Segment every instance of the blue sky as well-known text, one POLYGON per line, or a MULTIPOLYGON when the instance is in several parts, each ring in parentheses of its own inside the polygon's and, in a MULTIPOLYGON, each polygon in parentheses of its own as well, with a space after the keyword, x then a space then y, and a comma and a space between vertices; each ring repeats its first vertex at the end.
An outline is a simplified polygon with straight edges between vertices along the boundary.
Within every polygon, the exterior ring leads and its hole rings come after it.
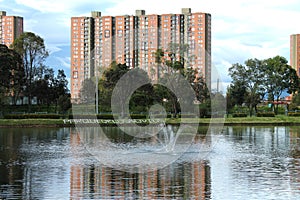
POLYGON ((8 15, 16 15, 24 17, 24 29, 35 33, 45 39, 46 46, 51 53, 47 61, 48 65, 56 69, 64 69, 68 77, 70 72, 70 18, 73 16, 90 16, 90 11, 101 11, 103 15, 134 15, 137 9, 145 9, 147 14, 180 13, 182 8, 192 7, 192 12, 204 12, 211 13, 212 17, 212 60, 214 65, 221 77, 225 88, 230 81, 227 71, 230 66, 234 63, 243 63, 246 59, 253 58, 263 59, 279 55, 286 57, 289 61, 290 34, 300 33, 300 26, 298 22, 300 19, 300 1, 296 0, 228 0, 224 1, 218 0, 163 0, 153 0, 149 1, 133 0, 64 0, 0 0, 0 10, 6 11, 8 15))

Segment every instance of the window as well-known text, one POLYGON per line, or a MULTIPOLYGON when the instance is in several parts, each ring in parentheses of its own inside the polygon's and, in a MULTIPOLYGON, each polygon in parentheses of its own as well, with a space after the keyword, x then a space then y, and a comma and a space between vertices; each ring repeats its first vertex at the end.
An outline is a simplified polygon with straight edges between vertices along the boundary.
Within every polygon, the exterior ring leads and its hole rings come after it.
POLYGON ((105 38, 109 38, 110 36, 110 31, 109 30, 105 30, 105 38))
POLYGON ((122 35, 122 30, 118 30, 117 33, 118 31, 118 37, 122 37, 123 33, 122 35))
POLYGON ((73 71, 73 79, 77 79, 78 77, 78 71, 73 71))

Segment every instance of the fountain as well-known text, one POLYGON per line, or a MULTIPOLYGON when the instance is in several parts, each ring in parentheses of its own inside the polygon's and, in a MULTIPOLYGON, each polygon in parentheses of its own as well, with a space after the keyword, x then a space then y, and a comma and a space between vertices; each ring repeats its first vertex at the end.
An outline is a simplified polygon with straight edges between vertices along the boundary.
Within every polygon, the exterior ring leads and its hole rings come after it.
POLYGON ((163 147, 163 149, 158 150, 161 151, 159 152, 164 151, 167 153, 174 153, 174 149, 178 138, 180 134, 180 132, 179 131, 175 133, 171 126, 164 126, 156 138, 158 141, 163 147), (160 139, 161 138, 163 139, 160 139))
POLYGON ((106 130, 99 127, 83 127, 78 129, 81 142, 92 157, 100 162, 100 163, 113 168, 124 171, 144 171, 163 168, 176 161, 188 150, 193 142, 194 138, 196 132, 193 127, 183 126, 179 127, 167 126, 162 124, 146 131, 142 128, 132 127, 127 127, 127 132, 131 132, 133 134, 129 135, 117 128, 116 127, 117 132, 113 134, 114 138, 105 134, 106 130))

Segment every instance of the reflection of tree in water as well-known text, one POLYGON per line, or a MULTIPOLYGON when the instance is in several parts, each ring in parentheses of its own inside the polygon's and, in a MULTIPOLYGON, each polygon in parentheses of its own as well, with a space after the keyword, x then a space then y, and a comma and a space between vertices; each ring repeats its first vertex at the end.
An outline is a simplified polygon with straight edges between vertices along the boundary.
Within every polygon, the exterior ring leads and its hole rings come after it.
POLYGON ((300 140, 297 138, 300 138, 300 128, 297 126, 293 126, 289 128, 290 130, 290 142, 293 148, 292 147, 292 151, 291 153, 293 158, 300 158, 300 140))
POLYGON ((15 137, 15 133, 12 130, 6 129, 0 131, 0 149, 1 147, 0 156, 1 160, 0 161, 0 199, 8 197, 14 197, 19 198, 22 194, 22 184, 16 180, 22 180, 23 176, 23 170, 15 162, 21 162, 18 153, 18 148, 22 143, 22 139, 19 137, 15 137))
MULTIPOLYGON (((59 154, 59 152, 55 151, 53 149, 53 140, 59 143, 63 141, 66 137, 64 129, 30 128, 1 128, 0 133, 0 199, 30 199, 41 198, 44 194, 44 190, 42 188, 44 177, 36 175, 47 174, 49 173, 47 166, 41 167, 35 164, 55 157, 55 153, 59 154), (53 154, 49 152, 53 150, 53 154)), ((56 147, 61 150, 61 147, 57 146, 56 147)))

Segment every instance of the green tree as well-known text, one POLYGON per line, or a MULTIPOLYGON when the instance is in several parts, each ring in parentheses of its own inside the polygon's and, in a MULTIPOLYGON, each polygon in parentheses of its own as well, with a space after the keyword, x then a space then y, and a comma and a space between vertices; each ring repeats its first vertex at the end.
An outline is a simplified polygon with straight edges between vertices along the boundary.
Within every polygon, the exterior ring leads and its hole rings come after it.
POLYGON ((64 71, 65 70, 58 70, 58 73, 56 79, 56 83, 58 96, 63 95, 67 93, 69 93, 68 84, 67 76, 66 75, 64 71))
POLYGON ((69 95, 68 84, 64 70, 58 70, 58 73, 56 77, 55 77, 53 69, 45 66, 39 66, 41 67, 37 68, 37 73, 33 82, 31 86, 31 91, 33 96, 37 97, 37 103, 40 105, 47 105, 47 109, 51 105, 55 105, 55 112, 57 111, 58 101, 60 97, 64 100, 67 100, 69 95))
POLYGON ((186 44, 170 43, 167 50, 165 52, 160 49, 155 52, 156 63, 160 65, 161 69, 162 75, 160 82, 171 87, 168 89, 163 86, 155 85, 154 89, 155 93, 155 101, 167 106, 175 116, 181 111, 179 100, 178 97, 171 91, 176 91, 183 94, 176 94, 183 97, 187 95, 178 88, 182 83, 188 81, 195 92, 197 99, 191 99, 188 97, 180 99, 180 101, 189 101, 192 106, 194 101, 194 100, 203 103, 209 99, 209 91, 203 76, 189 66, 190 61, 192 61, 194 57, 187 57, 187 53, 190 46, 186 44), (166 53, 168 55, 163 57, 166 53), (183 76, 186 79, 182 79, 183 76), (164 102, 161 101, 164 100, 164 102))
POLYGON ((170 43, 168 47, 167 54, 168 52, 168 58, 166 58, 165 63, 167 67, 168 65, 168 73, 173 72, 179 72, 182 74, 184 74, 184 68, 186 60, 185 59, 185 54, 187 53, 189 46, 190 45, 184 44, 174 43, 170 43))
POLYGON ((50 84, 48 79, 40 79, 35 81, 34 81, 31 86, 31 91, 32 95, 36 97, 37 99, 37 104, 40 105, 45 105, 49 106, 51 102, 51 92, 52 92, 49 84, 50 84))
POLYGON ((69 96, 68 81, 64 72, 64 70, 58 70, 58 73, 54 80, 52 88, 53 96, 54 101, 57 108, 58 103, 59 104, 60 104, 60 108, 65 107, 67 107, 61 104, 61 103, 66 104, 66 105, 70 103, 66 102, 63 101, 69 101, 69 96), (61 99, 60 101, 58 100, 61 99))
POLYGON ((44 41, 41 37, 33 33, 29 32, 25 32, 19 36, 13 43, 11 47, 17 52, 20 54, 23 61, 24 73, 26 91, 27 91, 25 95, 27 95, 28 99, 28 108, 30 112, 31 106, 31 101, 33 96, 32 93, 32 84, 34 81, 37 74, 37 71, 39 67, 43 65, 43 63, 47 57, 48 55, 48 51, 47 51, 45 46, 44 41))
MULTIPOLYGON (((180 78, 185 75, 184 72, 184 54, 187 50, 189 46, 181 44, 174 43, 170 43, 167 51, 168 55, 169 56, 164 59, 164 65, 162 65, 163 70, 163 75, 160 81, 165 85, 169 85, 169 90, 164 87, 155 87, 160 91, 164 91, 167 93, 166 97, 161 99, 167 99, 168 104, 172 105, 171 106, 174 117, 178 116, 177 115, 181 110, 179 101, 178 97, 171 91, 176 91, 180 92, 182 91, 177 88, 181 83, 179 82, 183 81, 185 81, 180 78)), ((184 96, 184 94, 181 95, 184 96)))
MULTIPOLYGON (((153 99, 154 103, 157 103, 162 105, 168 113, 174 113, 174 103, 169 100, 172 99, 174 95, 169 89, 164 86, 160 84, 155 84, 153 87, 153 99)), ((175 102, 177 107, 178 109, 179 107, 178 101, 175 102)))
MULTIPOLYGON (((168 87, 167 91, 165 87, 155 87, 160 89, 158 90, 160 91, 164 91, 166 92, 165 97, 161 98, 162 100, 167 99, 167 103, 168 101, 170 105, 171 103, 172 111, 172 112, 175 118, 177 115, 181 110, 178 97, 171 91, 177 91, 181 93, 183 92, 182 90, 177 87, 181 84, 182 80, 180 74, 171 73, 173 74, 171 74, 165 74, 163 78, 159 81, 164 84, 162 85, 167 85, 168 87)), ((184 94, 183 94, 179 94, 177 95, 184 96, 184 94)))
POLYGON ((65 113, 70 109, 72 105, 71 102, 71 98, 70 94, 63 94, 65 95, 60 95, 57 101, 58 107, 59 105, 59 110, 61 113, 65 113))
POLYGON ((155 59, 156 67, 155 71, 154 69, 154 74, 150 75, 152 76, 152 79, 158 80, 156 79, 160 78, 160 76, 162 73, 162 66, 164 54, 164 51, 161 49, 157 49, 153 54, 155 59))
POLYGON ((2 109, 5 104, 7 104, 8 99, 6 95, 5 96, 5 91, 6 91, 1 85, 0 87, 0 117, 2 114, 2 109))
POLYGON ((300 94, 298 93, 297 93, 293 95, 291 103, 289 106, 289 110, 299 110, 300 108, 300 94))
POLYGON ((143 80, 144 81, 148 83, 144 85, 143 85, 135 90, 131 96, 130 99, 129 104, 129 108, 130 112, 147 112, 152 104, 154 99, 153 96, 154 95, 153 86, 148 76, 147 72, 139 68, 137 68, 133 70, 135 70, 135 76, 136 74, 135 78, 134 76, 135 82, 140 82, 141 84, 143 80))
POLYGON ((186 78, 186 80, 190 83, 192 87, 195 92, 196 96, 198 102, 203 103, 210 99, 210 92, 207 86, 205 79, 202 75, 197 73, 197 70, 193 69, 189 67, 189 68, 184 69, 184 74, 183 74, 186 78))
POLYGON ((246 97, 246 99, 245 100, 249 108, 249 113, 251 117, 253 113, 253 109, 256 108, 256 107, 260 100, 263 95, 263 75, 261 72, 262 63, 260 60, 256 59, 248 59, 245 63, 245 65, 238 64, 233 64, 229 69, 229 75, 231 76, 232 80, 232 87, 236 87, 241 93, 241 95, 246 97), (243 85, 244 89, 240 87, 243 85))
POLYGON ((230 84, 230 85, 227 89, 227 95, 226 93, 227 99, 227 109, 229 110, 233 108, 235 106, 241 107, 244 102, 246 102, 247 91, 245 85, 242 81, 235 81, 234 84, 230 84))
POLYGON ((95 96, 95 89, 96 89, 94 81, 90 78, 89 79, 85 79, 83 82, 82 87, 80 91, 80 99, 82 103, 89 104, 94 104, 95 96))
MULTIPOLYGON (((55 98, 54 93, 53 85, 54 83, 54 71, 53 69, 46 66, 41 66, 37 68, 37 72, 35 77, 32 83, 31 84, 30 91, 32 95, 33 96, 37 98, 37 103, 40 105, 47 105, 48 108, 52 102, 53 104, 55 98)), ((28 88, 26 88, 24 92, 29 93, 28 88)))
MULTIPOLYGON (((292 94, 299 90, 299 79, 296 72, 292 67, 288 65, 288 62, 284 57, 280 56, 275 56, 275 57, 267 59, 263 61, 263 66, 261 70, 264 75, 264 85, 266 89, 266 93, 268 94, 268 99, 271 101, 279 101, 283 92, 287 92, 290 94, 292 94)), ((277 107, 275 110, 276 114, 277 112, 277 107)))
POLYGON ((0 85, 2 92, 2 96, 4 97, 11 96, 12 98, 12 103, 16 105, 16 99, 17 101, 19 95, 22 90, 24 71, 22 64, 22 60, 20 56, 17 52, 13 50, 8 48, 7 46, 0 44, 0 85))
MULTIPOLYGON (((102 77, 99 81, 98 90, 99 88, 99 96, 102 96, 99 100, 99 107, 101 111, 104 111, 111 112, 111 99, 112 93, 117 83, 123 75, 127 73, 129 71, 129 67, 124 64, 117 64, 114 60, 111 64, 103 73, 102 77)), ((125 91, 120 91, 120 98, 125 95, 127 91, 123 90, 125 91)))

